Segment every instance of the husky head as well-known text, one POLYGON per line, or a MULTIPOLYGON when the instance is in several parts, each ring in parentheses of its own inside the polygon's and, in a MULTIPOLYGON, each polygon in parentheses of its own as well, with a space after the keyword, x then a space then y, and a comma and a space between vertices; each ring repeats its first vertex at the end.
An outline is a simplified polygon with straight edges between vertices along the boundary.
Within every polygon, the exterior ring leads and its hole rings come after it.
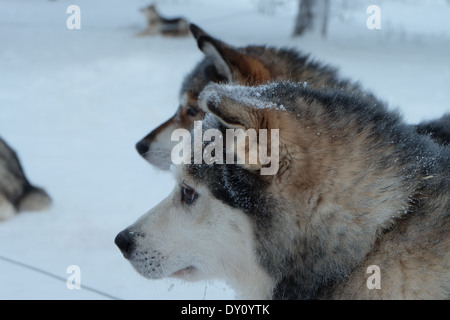
MULTIPOLYGON (((188 280, 216 278, 226 279, 243 298, 315 298, 319 292, 347 276, 373 248, 377 235, 408 210, 410 195, 421 181, 415 162, 408 164, 402 160, 407 145, 391 141, 416 141, 401 135, 411 134, 410 128, 405 128, 395 113, 387 115, 387 109, 366 98, 343 91, 318 91, 300 83, 281 82, 255 87, 209 84, 200 95, 199 104, 205 114, 203 130, 214 129, 223 132, 231 128, 279 130, 277 171, 271 175, 262 175, 263 163, 219 163, 191 162, 173 167, 173 172, 178 183, 172 193, 158 205, 116 237, 116 244, 139 273, 149 278, 178 277, 188 280)), ((223 148, 223 154, 236 152, 226 144, 223 148)), ((203 141, 204 151, 208 145, 203 141)))
MULTIPOLYGON (((266 193, 274 177, 260 175, 261 164, 245 165, 189 165, 172 165, 171 170, 178 183, 170 195, 136 222, 118 234, 115 241, 125 258, 129 260, 138 273, 150 279, 174 277, 192 281, 208 279, 224 279, 238 292, 238 297, 265 299, 272 297, 274 278, 268 274, 261 260, 261 247, 256 243, 262 240, 254 230, 269 228, 271 218, 268 212, 274 201, 270 193, 266 193), (211 180, 211 184, 205 181, 211 180)), ((224 131, 229 128, 243 128, 266 129, 257 116, 258 111, 248 107, 244 108, 233 101, 226 102, 223 109, 208 102, 214 97, 214 90, 208 90, 211 95, 203 94, 199 102, 203 112, 208 112, 209 119, 205 120, 205 130, 212 128, 224 131), (223 114, 220 110, 228 111, 223 114)), ((277 246, 277 238, 269 240, 274 242, 272 246, 277 246)), ((223 153, 227 155, 231 150, 223 149, 223 153)), ((287 223, 280 218, 280 224, 287 223)))
POLYGON ((272 50, 264 50, 264 47, 257 47, 235 48, 214 38, 192 23, 190 29, 197 42, 199 49, 205 54, 204 58, 184 80, 180 93, 180 104, 176 113, 172 117, 152 131, 135 145, 139 154, 152 164, 161 169, 168 170, 170 166, 170 152, 174 144, 170 138, 173 130, 179 128, 190 129, 194 121, 202 118, 204 114, 198 103, 198 96, 208 83, 230 83, 250 85, 263 84, 272 78, 268 64, 274 59, 272 50), (263 63, 262 55, 268 55, 263 63))
POLYGON ((139 11, 143 14, 144 14, 147 19, 149 23, 155 22, 160 20, 160 16, 157 11, 156 9, 156 5, 154 4, 150 4, 152 5, 149 5, 140 9, 139 11))
MULTIPOLYGON (((178 183, 170 195, 154 208, 116 236, 115 243, 139 274, 151 279, 174 277, 194 281, 206 279, 224 279, 236 290, 238 297, 250 299, 272 299, 275 286, 291 266, 292 244, 296 240, 291 228, 301 222, 282 216, 281 211, 292 210, 291 203, 281 204, 277 196, 281 189, 280 182, 289 163, 296 155, 288 153, 283 141, 295 133, 295 126, 287 128, 280 139, 280 162, 284 165, 273 175, 260 175, 263 164, 184 164, 170 167, 178 183)), ((262 92, 251 91, 250 95, 246 94, 246 87, 210 86, 200 95, 199 104, 206 116, 204 121, 205 129, 211 128, 219 130, 225 134, 225 129, 236 128, 270 129, 285 126, 293 117, 280 107, 257 99, 261 94, 270 95, 270 88, 262 92)), ((222 153, 227 154, 234 151, 225 148, 222 153)))
POLYGON ((227 281, 243 295, 255 298, 265 298, 269 296, 262 293, 264 287, 270 287, 271 281, 267 274, 258 263, 256 255, 251 220, 238 209, 231 207, 215 197, 207 187, 189 175, 186 167, 178 166, 171 169, 178 183, 170 195, 136 222, 117 235, 115 242, 122 252, 125 258, 129 260, 137 272, 148 279, 157 279, 169 277, 173 277, 188 281, 195 281, 213 279, 223 279, 227 281))
MULTIPOLYGON (((236 48, 217 39, 208 34, 194 24, 190 24, 190 29, 197 42, 199 49, 205 54, 204 58, 185 79, 180 91, 180 104, 176 112, 172 117, 152 131, 136 144, 136 148, 139 154, 150 163, 163 170, 168 170, 171 164, 170 153, 175 143, 171 141, 171 135, 174 129, 183 128, 188 129, 192 127, 193 122, 202 118, 204 114, 198 103, 199 94, 210 82, 217 83, 227 83, 236 85, 253 86, 275 81, 307 82, 308 86, 318 89, 325 88, 346 90, 350 93, 364 94, 366 98, 378 104, 385 104, 368 91, 361 88, 359 84, 339 76, 337 69, 313 60, 309 56, 295 50, 283 48, 278 49, 264 46, 249 46, 236 48)), ((448 133, 444 137, 445 144, 450 141, 448 133)))

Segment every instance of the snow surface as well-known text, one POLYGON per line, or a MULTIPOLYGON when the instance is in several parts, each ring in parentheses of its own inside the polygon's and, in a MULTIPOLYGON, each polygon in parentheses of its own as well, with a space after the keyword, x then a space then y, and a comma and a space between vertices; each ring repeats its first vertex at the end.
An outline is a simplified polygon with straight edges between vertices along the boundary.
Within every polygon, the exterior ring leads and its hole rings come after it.
MULTIPOLYGON (((135 142, 175 112, 178 104, 178 94, 183 78, 203 56, 192 38, 135 37, 145 26, 144 17, 137 11, 150 1, 88 0, 73 1, 21 0, 0 0, 0 134, 18 153, 28 177, 34 184, 44 187, 53 198, 53 206, 45 212, 21 214, 0 224, 0 299, 109 299, 88 288, 93 288, 121 299, 232 299, 235 293, 221 281, 189 283, 169 279, 150 281, 137 274, 114 245, 114 236, 164 198, 173 189, 171 174, 158 171, 141 159, 134 148, 135 142), (66 7, 75 3, 81 7, 81 30, 68 30, 66 7), (82 290, 69 290, 64 280, 69 277, 65 270, 71 265, 80 266, 82 290), (44 274, 3 259, 11 259, 50 273, 44 274)), ((342 75, 357 80, 402 113, 409 124, 436 118, 449 111, 450 55, 450 6, 445 0, 349 1, 334 1, 327 40, 314 37, 291 38, 297 6, 297 0, 281 1, 282 5, 263 14, 267 1, 174 0, 157 2, 161 13, 168 16, 183 15, 213 35, 233 45, 261 44, 295 47, 340 68, 342 75), (366 7, 371 4, 379 4, 382 13, 381 30, 368 30, 366 7)))

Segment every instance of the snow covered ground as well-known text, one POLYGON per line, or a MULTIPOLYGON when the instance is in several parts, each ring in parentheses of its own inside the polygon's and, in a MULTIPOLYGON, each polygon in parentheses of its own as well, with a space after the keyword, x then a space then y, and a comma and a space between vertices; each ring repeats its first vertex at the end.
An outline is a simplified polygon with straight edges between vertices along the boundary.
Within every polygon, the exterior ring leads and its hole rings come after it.
MULTIPOLYGON (((176 111, 181 80, 203 56, 192 38, 135 37, 146 23, 137 9, 150 2, 141 0, 72 0, 0 0, 0 134, 18 153, 29 179, 49 192, 54 202, 50 210, 39 213, 25 213, 0 224, 0 299, 108 299, 90 287, 121 299, 232 299, 234 292, 222 282, 185 283, 175 280, 148 281, 137 274, 114 245, 114 236, 164 198, 174 186, 169 174, 157 171, 140 158, 134 148, 136 142, 176 111), (76 3, 81 9, 81 30, 68 30, 66 7, 76 3), (69 290, 64 280, 71 275, 65 272, 69 265, 78 265, 81 271, 81 290, 69 290), (47 274, 7 261, 4 257, 47 272, 47 274)), ((328 38, 324 40, 314 37, 290 38, 298 2, 287 0, 269 14, 259 10, 268 0, 223 1, 217 0, 158 1, 160 12, 168 16, 183 15, 212 34, 234 45, 263 44, 294 47, 339 67, 342 75, 358 80, 401 112, 409 123, 435 118, 450 110, 450 5, 445 0, 349 1, 334 1, 328 38), (366 7, 377 3, 381 9, 381 30, 366 29, 366 7)))

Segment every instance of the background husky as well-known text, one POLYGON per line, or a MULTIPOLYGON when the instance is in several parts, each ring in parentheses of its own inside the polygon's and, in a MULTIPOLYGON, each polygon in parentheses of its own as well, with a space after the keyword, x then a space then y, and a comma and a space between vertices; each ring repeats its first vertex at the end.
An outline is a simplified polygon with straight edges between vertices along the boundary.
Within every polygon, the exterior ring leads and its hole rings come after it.
POLYGON ((167 19, 163 17, 158 13, 154 4, 153 4, 139 10, 145 15, 147 21, 147 25, 146 29, 139 34, 140 36, 147 35, 151 35, 160 34, 166 36, 187 36, 189 32, 188 23, 184 18, 179 17, 171 19, 167 19))
POLYGON ((269 176, 259 175, 259 166, 206 164, 177 166, 173 170, 179 183, 167 198, 132 225, 117 235, 115 242, 137 271, 147 278, 178 277, 188 280, 216 277, 226 279, 241 294, 240 298, 307 299, 331 298, 372 299, 435 299, 450 298, 450 149, 437 144, 428 137, 419 135, 412 126, 404 124, 397 114, 357 93, 341 91, 317 91, 300 84, 281 82, 254 88, 213 84, 207 86, 200 97, 199 104, 206 113, 202 129, 215 128, 222 131, 231 128, 280 129, 280 169, 276 175, 269 176), (380 267, 381 289, 369 289, 367 285, 367 268, 373 265, 380 267))
POLYGON ((7 145, 5 141, 0 138, 0 221, 5 220, 13 216, 16 212, 25 211, 33 211, 46 209, 50 205, 51 201, 47 193, 42 189, 31 185, 24 173, 16 153, 7 145))
MULTIPOLYGON (((357 83, 353 83, 346 79, 341 78, 335 68, 314 61, 308 56, 291 49, 278 49, 262 46, 251 46, 236 48, 214 38, 192 23, 190 29, 197 42, 199 48, 206 56, 185 79, 182 85, 180 95, 180 105, 175 115, 155 129, 137 143, 136 148, 140 155, 152 164, 161 169, 168 170, 171 163, 170 158, 170 153, 175 143, 170 141, 171 133, 178 128, 190 129, 194 121, 202 118, 204 114, 198 105, 198 95, 209 82, 222 83, 231 83, 252 86, 276 80, 288 80, 298 82, 307 82, 310 87, 317 88, 325 87, 360 92, 376 101, 375 97, 369 93, 363 91, 357 83)), ((429 125, 424 133, 429 134, 433 132, 434 126, 429 125)), ((450 142, 450 135, 442 136, 443 141, 450 142)), ((447 120, 447 132, 450 124, 447 120)))

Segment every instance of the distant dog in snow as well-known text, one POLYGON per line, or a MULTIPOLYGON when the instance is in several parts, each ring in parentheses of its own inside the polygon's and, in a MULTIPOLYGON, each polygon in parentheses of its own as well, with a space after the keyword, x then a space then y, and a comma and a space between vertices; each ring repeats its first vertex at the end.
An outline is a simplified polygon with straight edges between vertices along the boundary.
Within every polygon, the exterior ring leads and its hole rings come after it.
POLYGON ((17 212, 26 211, 36 211, 45 209, 50 206, 51 200, 48 194, 42 189, 32 185, 28 180, 25 175, 17 154, 7 145, 5 141, 0 138, 0 221, 8 219, 15 215, 17 212))
POLYGON ((160 34, 164 36, 187 36, 189 33, 189 24, 186 19, 180 17, 169 19, 165 18, 160 15, 156 9, 156 6, 153 4, 139 10, 145 15, 147 21, 147 25, 146 29, 139 34, 139 36, 152 35, 160 34))

